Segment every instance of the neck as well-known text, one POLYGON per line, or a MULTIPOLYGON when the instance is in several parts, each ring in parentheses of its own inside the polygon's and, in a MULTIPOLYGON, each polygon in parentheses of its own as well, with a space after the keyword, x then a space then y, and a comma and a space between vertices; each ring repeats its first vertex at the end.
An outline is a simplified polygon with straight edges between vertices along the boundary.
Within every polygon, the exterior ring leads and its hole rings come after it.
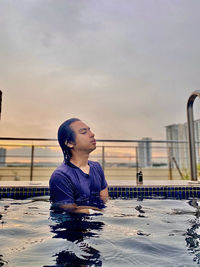
POLYGON ((70 157, 70 162, 80 168, 80 167, 84 167, 88 165, 88 161, 89 155, 87 154, 82 155, 76 154, 74 155, 72 155, 71 159, 70 157))

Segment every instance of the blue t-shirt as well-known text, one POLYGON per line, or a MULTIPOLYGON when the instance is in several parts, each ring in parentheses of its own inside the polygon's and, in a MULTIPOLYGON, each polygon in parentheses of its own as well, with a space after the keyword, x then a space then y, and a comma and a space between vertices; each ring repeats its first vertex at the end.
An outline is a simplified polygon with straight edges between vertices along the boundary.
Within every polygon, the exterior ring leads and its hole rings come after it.
POLYGON ((76 203, 79 206, 95 206, 101 208, 103 203, 99 196, 100 196, 100 191, 107 187, 107 183, 101 166, 98 162, 88 161, 90 168, 89 174, 84 173, 82 170, 68 161, 61 164, 53 173, 51 177, 49 182, 50 188, 50 198, 51 202, 57 205, 76 203))

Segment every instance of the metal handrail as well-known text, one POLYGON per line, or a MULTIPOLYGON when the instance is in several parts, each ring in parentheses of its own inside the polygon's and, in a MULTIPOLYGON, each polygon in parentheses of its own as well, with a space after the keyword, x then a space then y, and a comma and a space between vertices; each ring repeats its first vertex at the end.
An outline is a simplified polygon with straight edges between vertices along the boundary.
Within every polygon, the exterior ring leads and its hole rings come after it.
MULTIPOLYGON (((55 138, 30 138, 6 137, 0 137, 0 140, 17 141, 57 141, 57 139, 55 138)), ((97 142, 101 142, 118 143, 116 142, 124 143, 122 142, 129 143, 144 143, 144 140, 140 140, 132 139, 134 140, 126 139, 128 140, 122 139, 96 139, 97 142)), ((145 140, 145 143, 188 143, 188 141, 186 140, 145 140)), ((197 141, 196 143, 200 143, 200 140, 199 142, 197 141)))
POLYGON ((193 103, 197 96, 200 97, 200 90, 196 90, 198 91, 194 91, 189 98, 187 104, 187 114, 188 132, 189 148, 190 162, 190 166, 191 180, 193 181, 197 181, 197 173, 196 156, 195 141, 194 128, 193 109, 193 103))
POLYGON ((1 117, 2 105, 2 91, 0 89, 0 119, 1 121, 1 117))

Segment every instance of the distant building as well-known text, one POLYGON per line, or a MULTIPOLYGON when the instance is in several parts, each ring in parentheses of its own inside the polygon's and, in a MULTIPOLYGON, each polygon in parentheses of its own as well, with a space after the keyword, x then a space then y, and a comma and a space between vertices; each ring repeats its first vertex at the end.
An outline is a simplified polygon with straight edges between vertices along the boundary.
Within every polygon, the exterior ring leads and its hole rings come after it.
POLYGON ((2 148, 0 148, 0 166, 5 166, 6 162, 6 149, 2 148))
MULTIPOLYGON (((188 168, 189 166, 189 150, 188 143, 172 143, 171 146, 171 156, 174 157, 180 168, 188 168)), ((167 141, 188 141, 188 130, 187 123, 182 123, 184 124, 174 124, 167 126, 166 127, 166 137, 167 141)), ((194 123, 195 141, 200 142, 200 120, 195 120, 194 123)), ((196 157, 198 164, 200 161, 199 152, 200 146, 198 142, 196 146, 196 157)))
POLYGON ((152 165, 152 144, 151 142, 152 138, 142 138, 141 140, 143 141, 138 144, 138 159, 139 167, 143 168, 146 167, 151 167, 152 165))

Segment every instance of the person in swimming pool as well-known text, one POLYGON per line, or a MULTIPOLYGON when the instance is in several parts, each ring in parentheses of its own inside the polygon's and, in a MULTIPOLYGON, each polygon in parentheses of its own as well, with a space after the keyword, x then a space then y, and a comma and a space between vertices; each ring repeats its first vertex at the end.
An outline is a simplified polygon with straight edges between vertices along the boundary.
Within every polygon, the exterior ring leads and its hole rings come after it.
POLYGON ((108 187, 101 165, 97 162, 88 160, 90 153, 96 149, 96 142, 94 136, 94 134, 87 125, 77 118, 72 118, 62 123, 58 130, 58 141, 63 152, 64 157, 64 161, 52 174, 49 182, 50 190, 50 199, 54 206, 71 212, 92 214, 95 211, 99 211, 105 206, 104 204, 108 198, 108 187))

